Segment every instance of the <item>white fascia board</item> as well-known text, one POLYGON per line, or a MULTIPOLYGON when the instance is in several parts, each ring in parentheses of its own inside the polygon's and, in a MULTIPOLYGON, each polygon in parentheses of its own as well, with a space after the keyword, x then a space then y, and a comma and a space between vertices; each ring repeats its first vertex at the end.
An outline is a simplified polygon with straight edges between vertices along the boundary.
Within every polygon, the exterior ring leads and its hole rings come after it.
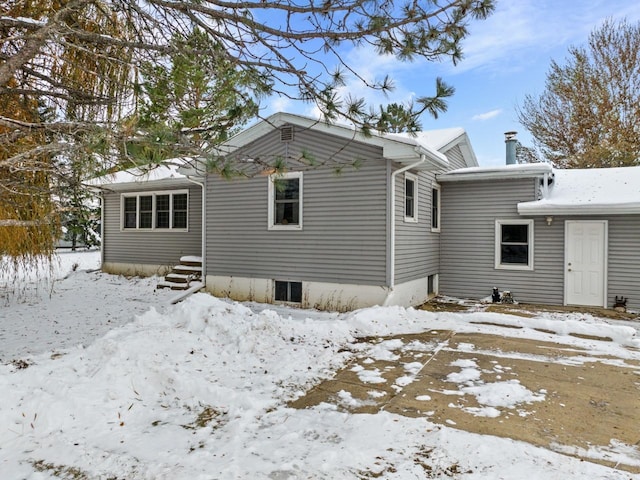
POLYGON ((574 215, 578 216, 591 215, 612 215, 635 214, 640 214, 640 203, 618 204, 555 204, 541 200, 542 201, 524 202, 517 204, 517 210, 520 215, 574 215))
MULTIPOLYGON (((456 139, 456 144, 458 144, 463 154, 463 157, 467 166, 472 167, 478 167, 478 163, 477 158, 471 144, 470 140, 468 136, 465 131, 461 141, 458 140, 460 139, 456 139)), ((455 144, 450 147, 447 148, 455 147, 455 144)), ((446 151, 445 149, 440 151, 446 151)))
POLYGON ((547 164, 527 164, 525 165, 504 166, 496 167, 477 167, 454 170, 442 174, 438 176, 438 182, 444 183, 445 182, 484 180, 518 179, 542 177, 545 173, 550 174, 554 171, 551 166, 547 164))
POLYGON ((460 148, 467 167, 479 167, 475 153, 472 148, 470 140, 466 132, 461 128, 461 133, 454 138, 453 138, 445 144, 438 148, 438 151, 443 153, 458 145, 460 148))
POLYGON ((414 163, 424 155, 428 161, 415 168, 418 170, 430 170, 435 168, 448 167, 448 160, 446 156, 438 152, 433 151, 420 146, 413 145, 409 145, 401 143, 396 144, 392 141, 388 141, 390 142, 383 146, 383 157, 403 165, 409 165, 414 163))
POLYGON ((97 186, 93 186, 94 190, 113 191, 119 192, 122 191, 131 191, 163 189, 178 187, 185 187, 193 184, 186 179, 188 178, 167 178, 169 179, 153 180, 143 180, 134 182, 120 183, 104 184, 97 186))

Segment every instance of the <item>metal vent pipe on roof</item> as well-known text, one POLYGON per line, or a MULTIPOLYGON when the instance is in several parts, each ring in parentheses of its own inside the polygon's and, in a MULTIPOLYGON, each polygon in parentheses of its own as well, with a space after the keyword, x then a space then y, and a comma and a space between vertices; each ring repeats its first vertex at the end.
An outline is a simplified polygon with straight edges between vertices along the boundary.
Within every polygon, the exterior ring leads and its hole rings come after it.
POLYGON ((516 159, 517 131, 511 131, 505 132, 506 154, 506 165, 513 165, 517 163, 516 159))

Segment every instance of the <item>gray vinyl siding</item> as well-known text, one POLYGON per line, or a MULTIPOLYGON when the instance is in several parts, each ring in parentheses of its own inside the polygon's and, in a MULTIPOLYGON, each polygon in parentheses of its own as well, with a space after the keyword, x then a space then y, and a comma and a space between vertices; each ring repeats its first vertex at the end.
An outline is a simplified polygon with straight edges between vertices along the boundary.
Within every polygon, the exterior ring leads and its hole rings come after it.
POLYGON ((445 152, 446 155, 449 161, 449 166, 448 170, 453 170, 470 167, 465 161, 462 153, 459 146, 455 146, 445 152))
MULTIPOLYGON (((423 171, 410 171, 408 172, 418 176, 418 223, 404 221, 405 206, 404 187, 405 177, 404 172, 396 176, 395 190, 396 202, 395 209, 396 237, 395 270, 395 283, 399 284, 433 275, 439 273, 440 263, 440 233, 431 231, 432 213, 432 187, 437 184, 435 175, 446 170, 441 170, 437 172, 423 171)), ((462 155, 461 149, 457 146, 447 151, 446 155, 449 161, 449 169, 463 168, 467 166, 462 155)))
POLYGON ((608 306, 612 307, 616 296, 623 296, 628 298, 628 308, 640 311, 640 215, 625 215, 608 217, 608 306))
POLYGON ((292 171, 303 169, 303 229, 299 231, 284 231, 268 230, 268 175, 260 174, 252 178, 226 180, 214 175, 207 177, 207 235, 206 262, 208 275, 372 285, 384 285, 386 277, 386 163, 379 148, 356 142, 347 142, 319 132, 309 131, 296 131, 293 142, 286 144, 280 142, 279 131, 274 131, 248 145, 235 154, 236 158, 258 158, 264 161, 278 157, 287 158, 292 171), (311 168, 301 168, 295 160, 304 149, 319 165, 311 168), (357 160, 362 162, 358 169, 351 165, 357 160), (343 165, 340 174, 336 173, 336 165, 343 165))
POLYGON ((552 224, 548 225, 544 217, 534 217, 534 264, 534 271, 515 271, 495 269, 495 219, 524 219, 517 212, 517 202, 534 200, 535 190, 534 180, 508 180, 504 181, 480 181, 445 183, 442 190, 442 220, 440 274, 439 285, 442 294, 465 298, 483 298, 489 296, 493 287, 511 291, 516 301, 560 305, 564 304, 565 236, 565 220, 608 220, 608 266, 607 305, 612 308, 616 295, 628 298, 628 308, 640 309, 640 219, 638 215, 590 216, 553 216, 552 224))
POLYGON ((431 233, 431 194, 434 172, 426 172, 408 171, 418 177, 418 206, 417 213, 418 223, 405 221, 405 173, 401 173, 396 176, 395 189, 396 202, 395 209, 396 238, 395 253, 395 283, 399 284, 425 277, 432 274, 438 273, 439 261, 439 233, 431 233))
POLYGON ((553 216, 552 226, 548 226, 545 221, 540 221, 541 227, 536 230, 536 259, 547 262, 548 280, 562 294, 559 298, 556 294, 550 299, 542 302, 552 304, 564 304, 564 275, 565 221, 570 220, 577 221, 600 220, 608 220, 607 301, 607 306, 612 308, 616 296, 622 296, 628 298, 628 307, 634 309, 640 309, 640 278, 637 274, 640 270, 640 216, 634 215, 614 216, 581 216, 553 216))
POLYGON ((532 179, 522 180, 457 182, 444 184, 442 190, 441 253, 439 287, 442 294, 465 298, 483 298, 490 295, 493 287, 497 287, 501 290, 509 290, 517 301, 556 304, 563 304, 564 226, 559 222, 555 222, 549 227, 541 217, 534 220, 534 271, 514 271, 495 268, 495 219, 524 219, 517 212, 517 203, 534 200, 536 193, 536 182, 532 179))
MULTIPOLYGON (((121 192, 105 193, 104 197, 103 254, 105 263, 123 263, 139 265, 176 265, 182 255, 200 255, 202 240, 201 220, 202 190, 199 186, 189 183, 165 189, 170 191, 187 189, 189 193, 188 220, 188 231, 154 230, 155 231, 127 230, 121 230, 121 196, 121 192)), ((162 188, 147 185, 142 188, 137 187, 131 192, 162 191, 162 188)))

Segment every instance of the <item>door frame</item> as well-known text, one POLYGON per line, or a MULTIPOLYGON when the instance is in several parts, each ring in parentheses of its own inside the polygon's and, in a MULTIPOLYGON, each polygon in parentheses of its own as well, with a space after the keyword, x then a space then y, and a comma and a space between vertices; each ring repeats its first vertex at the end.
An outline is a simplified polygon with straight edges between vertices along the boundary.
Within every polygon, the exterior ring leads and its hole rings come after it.
POLYGON ((569 227, 570 224, 601 224, 603 229, 603 253, 602 257, 603 261, 603 289, 602 293, 603 297, 602 307, 607 309, 608 281, 608 220, 565 220, 564 235, 564 296, 563 301, 564 305, 578 305, 576 304, 570 304, 567 302, 568 294, 568 270, 569 248, 570 248, 568 239, 569 227))

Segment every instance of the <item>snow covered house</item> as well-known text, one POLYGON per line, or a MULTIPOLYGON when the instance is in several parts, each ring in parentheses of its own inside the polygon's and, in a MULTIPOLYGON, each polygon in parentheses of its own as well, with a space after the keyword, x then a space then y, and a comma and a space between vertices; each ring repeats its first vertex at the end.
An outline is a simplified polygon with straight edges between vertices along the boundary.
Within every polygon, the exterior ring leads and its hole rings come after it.
POLYGON ((103 184, 103 269, 112 273, 164 273, 183 256, 201 256, 206 291, 240 300, 295 303, 305 307, 344 310, 379 304, 417 305, 437 291, 440 271, 440 187, 434 176, 449 170, 478 166, 466 132, 459 128, 422 132, 417 135, 364 135, 352 128, 280 112, 236 135, 220 148, 219 157, 243 169, 246 174, 226 179, 217 174, 207 174, 201 165, 166 171, 155 178, 133 175, 103 184), (274 168, 283 161, 287 166, 286 174, 274 174, 274 168))
POLYGON ((627 307, 640 310, 640 167, 574 170, 553 169, 546 163, 495 167, 462 169, 438 175, 437 180, 442 187, 442 226, 440 238, 440 291, 446 294, 466 298, 477 298, 489 296, 493 287, 510 291, 516 301, 561 305, 613 307, 617 299, 627 299, 627 307))
POLYGON ((91 185, 99 188, 101 196, 102 254, 102 270, 116 274, 150 276, 167 274, 178 262, 181 257, 189 256, 200 257, 202 244, 202 187, 178 171, 184 162, 163 164, 151 170, 134 169, 120 172, 92 181, 91 185))
POLYGON ((313 308, 345 310, 374 305, 418 305, 436 293, 463 298, 484 298, 491 294, 493 287, 510 291, 517 302, 613 307, 616 297, 628 299, 627 307, 640 308, 640 166, 620 169, 556 170, 545 164, 511 165, 479 168, 466 132, 459 128, 422 132, 416 135, 363 135, 354 129, 280 112, 236 135, 220 148, 219 157, 245 172, 226 179, 197 163, 165 166, 147 173, 124 172, 103 184, 103 269, 108 272, 130 274, 164 274, 186 257, 184 276, 200 262, 206 290, 219 296, 264 302, 285 302, 313 308), (273 174, 279 162, 288 165, 285 174, 273 174))

